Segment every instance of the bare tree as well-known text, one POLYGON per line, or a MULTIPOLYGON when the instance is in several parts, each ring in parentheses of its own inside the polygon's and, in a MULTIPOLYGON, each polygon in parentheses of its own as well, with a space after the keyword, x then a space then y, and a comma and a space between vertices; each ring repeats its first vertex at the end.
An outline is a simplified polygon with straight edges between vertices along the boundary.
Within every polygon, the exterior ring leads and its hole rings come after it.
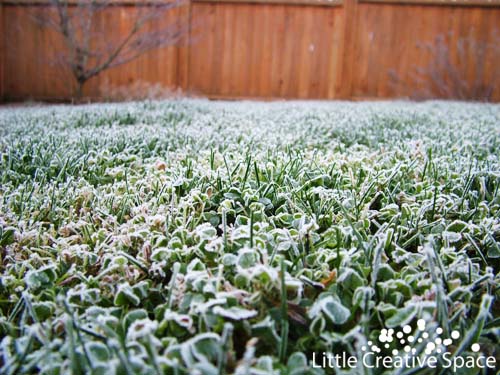
POLYGON ((403 79, 393 70, 389 70, 389 75, 393 85, 400 89, 408 91, 411 98, 419 100, 423 99, 442 98, 464 100, 490 101, 495 91, 500 89, 500 71, 493 66, 486 66, 491 61, 500 61, 500 39, 496 30, 488 37, 481 41, 470 36, 458 38, 451 48, 444 35, 439 35, 431 42, 417 43, 417 47, 430 56, 428 64, 424 66, 414 66, 408 75, 408 79, 403 79))
POLYGON ((65 47, 54 56, 54 63, 69 70, 76 81, 75 97, 81 99, 83 92, 83 87, 88 80, 106 70, 128 62, 151 50, 178 44, 187 32, 189 27, 188 22, 179 18, 174 22, 159 27, 158 23, 164 23, 168 12, 184 4, 184 0, 136 0, 127 2, 127 15, 130 19, 130 26, 126 32, 114 33, 105 31, 105 26, 99 23, 102 15, 120 2, 116 0, 49 0, 49 8, 41 7, 32 14, 34 21, 42 27, 51 29, 63 38, 65 47))

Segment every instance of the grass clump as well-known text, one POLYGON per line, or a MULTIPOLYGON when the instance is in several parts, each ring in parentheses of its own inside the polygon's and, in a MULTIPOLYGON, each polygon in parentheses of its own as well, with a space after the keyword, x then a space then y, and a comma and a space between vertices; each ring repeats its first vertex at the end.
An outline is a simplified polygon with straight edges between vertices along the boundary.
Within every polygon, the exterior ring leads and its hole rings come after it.
POLYGON ((453 103, 210 103, 203 100, 0 110, 0 337, 0 373, 225 374, 314 374, 323 372, 310 366, 312 353, 328 352, 361 355, 363 345, 376 339, 382 329, 415 324, 418 318, 447 332, 458 330, 463 338, 455 344, 460 353, 470 351, 470 340, 475 339, 489 355, 498 356, 500 240, 500 107, 493 105, 453 103))

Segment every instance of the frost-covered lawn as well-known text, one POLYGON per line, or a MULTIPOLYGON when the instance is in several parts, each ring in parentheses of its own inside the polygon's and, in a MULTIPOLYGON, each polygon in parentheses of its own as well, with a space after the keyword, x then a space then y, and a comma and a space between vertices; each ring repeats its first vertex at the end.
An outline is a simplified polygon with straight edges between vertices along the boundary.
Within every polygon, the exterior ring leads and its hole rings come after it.
MULTIPOLYGON (((483 354, 500 357, 499 335, 500 227, 500 105, 453 103, 237 103, 184 101, 89 106, 0 109, 0 338, 0 374, 30 373, 171 374, 292 374, 322 373, 308 362, 313 354, 328 351, 361 357, 368 341, 378 342, 381 330, 409 325, 414 329, 422 318, 433 334, 441 326, 445 336, 456 330, 461 335, 446 347, 452 354, 471 353, 471 343, 479 343, 483 354)), ((399 339, 380 346, 382 353, 405 350, 399 339)), ((415 339, 416 356, 425 355, 426 344, 415 339)))

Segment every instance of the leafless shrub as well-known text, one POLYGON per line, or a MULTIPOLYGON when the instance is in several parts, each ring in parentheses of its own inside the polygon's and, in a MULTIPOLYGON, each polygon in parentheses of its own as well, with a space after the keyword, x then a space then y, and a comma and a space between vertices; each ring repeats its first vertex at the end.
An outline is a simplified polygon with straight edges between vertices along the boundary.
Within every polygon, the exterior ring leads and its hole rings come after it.
POLYGON ((389 72, 389 76, 393 85, 398 88, 398 91, 406 92, 410 98, 418 100, 437 98, 441 98, 461 100, 490 101, 495 91, 499 89, 500 83, 500 70, 493 66, 487 66, 493 61, 500 61, 500 38, 496 31, 487 39, 493 41, 478 40, 470 36, 459 38, 451 48, 444 34, 439 35, 431 42, 417 43, 417 47, 430 57, 427 66, 414 66, 408 74, 408 79, 403 79, 393 68, 389 72))

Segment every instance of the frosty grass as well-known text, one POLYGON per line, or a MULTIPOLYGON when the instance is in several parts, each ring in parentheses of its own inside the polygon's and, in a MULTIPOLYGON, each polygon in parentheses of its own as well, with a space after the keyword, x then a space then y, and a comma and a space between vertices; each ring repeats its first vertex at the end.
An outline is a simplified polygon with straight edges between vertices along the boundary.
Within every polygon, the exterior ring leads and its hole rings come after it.
POLYGON ((0 109, 0 362, 0 373, 191 374, 315 374, 323 371, 311 368, 311 354, 327 351, 358 355, 369 340, 376 340, 382 328, 399 327, 423 319, 448 331, 459 330, 464 352, 475 339, 487 354, 499 357, 500 205, 500 105, 435 102, 423 103, 210 103, 204 100, 82 106, 0 109))

